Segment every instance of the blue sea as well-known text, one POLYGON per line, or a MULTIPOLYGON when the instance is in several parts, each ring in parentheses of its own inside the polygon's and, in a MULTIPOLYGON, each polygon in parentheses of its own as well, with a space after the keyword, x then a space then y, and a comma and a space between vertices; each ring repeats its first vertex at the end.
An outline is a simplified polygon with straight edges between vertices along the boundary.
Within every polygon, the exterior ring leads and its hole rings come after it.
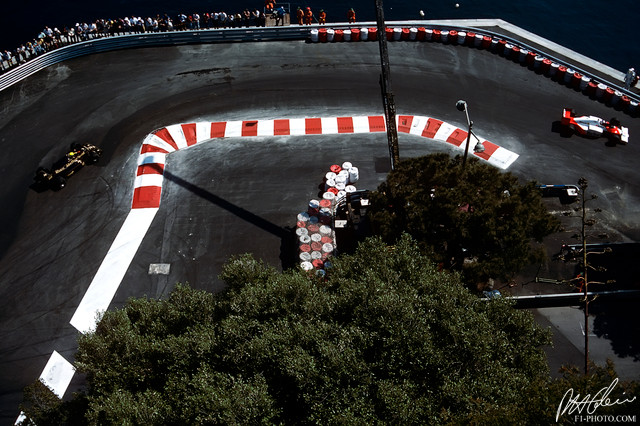
MULTIPOLYGON (((623 72, 632 66, 640 69, 640 44, 637 39, 640 26, 640 0, 634 0, 511 0, 447 0, 443 1, 407 0, 384 0, 385 20, 398 20, 419 19, 419 11, 424 10, 426 19, 499 18, 514 24, 623 72)), ((213 0, 205 1, 187 0, 173 1, 151 0, 105 0, 93 2, 82 0, 54 1, 32 0, 6 2, 0 15, 0 49, 13 49, 22 43, 32 40, 45 26, 56 27, 70 26, 78 22, 87 22, 101 18, 107 19, 134 15, 144 17, 167 13, 171 15, 223 11, 228 13, 264 7, 263 1, 247 0, 213 0)), ((309 6, 316 14, 322 7, 327 14, 327 22, 345 22, 348 8, 355 8, 357 21, 375 21, 375 0, 309 0, 305 2, 287 2, 292 9, 309 6)))

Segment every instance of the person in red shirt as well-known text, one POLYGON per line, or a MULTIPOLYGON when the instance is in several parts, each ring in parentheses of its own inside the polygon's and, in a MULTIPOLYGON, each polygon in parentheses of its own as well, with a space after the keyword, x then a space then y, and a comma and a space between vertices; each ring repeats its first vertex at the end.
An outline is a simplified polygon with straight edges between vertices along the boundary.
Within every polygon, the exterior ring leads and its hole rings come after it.
POLYGON ((356 22, 356 18, 354 9, 352 7, 348 12, 348 19, 349 23, 354 23, 356 22))
POLYGON ((319 24, 323 25, 326 24, 326 11, 325 13, 323 9, 321 9, 319 15, 319 24))
POLYGON ((309 6, 306 8, 305 17, 305 21, 306 25, 311 25, 313 16, 313 14, 309 6))

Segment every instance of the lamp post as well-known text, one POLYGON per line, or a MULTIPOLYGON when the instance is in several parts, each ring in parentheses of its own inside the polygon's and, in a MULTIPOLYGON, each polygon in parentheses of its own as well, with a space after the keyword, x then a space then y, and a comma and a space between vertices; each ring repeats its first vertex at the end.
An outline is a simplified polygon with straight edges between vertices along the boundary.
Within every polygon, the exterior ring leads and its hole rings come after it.
MULTIPOLYGON (((468 125, 468 134, 465 147, 465 151, 463 159, 462 168, 464 169, 466 164, 466 160, 468 155, 470 140, 472 134, 472 130, 473 122, 469 119, 468 108, 466 101, 462 100, 458 100, 456 104, 456 108, 460 111, 464 111, 465 112, 468 125)), ((478 137, 474 133, 474 137, 478 141, 474 147, 474 152, 479 153, 484 152, 485 148, 483 144, 480 141, 478 137)))

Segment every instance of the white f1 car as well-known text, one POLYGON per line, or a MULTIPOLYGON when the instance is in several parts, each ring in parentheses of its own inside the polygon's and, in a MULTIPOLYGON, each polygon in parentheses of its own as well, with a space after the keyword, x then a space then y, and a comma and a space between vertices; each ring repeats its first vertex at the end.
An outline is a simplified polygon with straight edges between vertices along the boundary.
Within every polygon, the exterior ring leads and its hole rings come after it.
POLYGON ((624 144, 628 144, 629 136, 628 128, 622 126, 616 118, 607 121, 595 116, 580 116, 576 117, 573 109, 565 108, 562 115, 561 124, 571 129, 584 136, 598 138, 596 137, 606 136, 613 142, 624 144))

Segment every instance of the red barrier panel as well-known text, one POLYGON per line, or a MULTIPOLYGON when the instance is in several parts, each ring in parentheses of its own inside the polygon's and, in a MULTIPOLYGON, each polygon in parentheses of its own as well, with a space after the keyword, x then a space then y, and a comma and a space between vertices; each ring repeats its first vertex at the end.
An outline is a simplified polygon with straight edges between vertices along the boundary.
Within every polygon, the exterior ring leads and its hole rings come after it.
POLYGON ((437 29, 435 29, 433 30, 432 39, 434 41, 440 41, 441 39, 441 30, 437 29))
POLYGON ((571 80, 571 86, 575 88, 579 87, 583 76, 579 73, 578 72, 574 72, 572 77, 571 80))
POLYGON ((388 27, 385 29, 386 33, 386 38, 388 41, 392 41, 393 39, 394 29, 392 28, 388 28, 388 27))
POLYGON ((360 29, 356 28, 352 28, 351 31, 351 41, 359 41, 360 39, 360 29))
POLYGON ((371 41, 376 41, 377 39, 377 28, 373 27, 370 27, 368 30, 368 40, 371 41))
POLYGON ((344 31, 340 29, 336 29, 334 35, 334 41, 339 42, 343 41, 343 35, 344 31))
POLYGON ((319 41, 322 42, 327 42, 327 29, 325 28, 320 28, 319 31, 319 41))
POLYGON ((483 39, 481 45, 482 49, 486 49, 490 48, 492 39, 490 36, 486 35, 482 37, 484 38, 483 39))
POLYGON ((603 98, 604 102, 610 102, 615 92, 615 90, 609 87, 607 87, 604 93, 603 98))
POLYGON ((566 66, 560 65, 556 73, 556 79, 561 82, 564 81, 565 73, 566 75, 567 68, 566 66))
POLYGON ((503 54, 505 49, 506 44, 507 44, 506 40, 499 40, 498 43, 498 52, 499 54, 503 54))
POLYGON ((449 39, 451 44, 457 44, 458 34, 459 33, 455 30, 450 30, 449 33, 449 39))
POLYGON ((417 40, 420 41, 424 41, 425 39, 426 33, 426 29, 423 27, 419 27, 417 31, 417 40))
POLYGON ((410 31, 409 28, 403 28, 402 31, 401 39, 404 40, 409 40, 410 35, 410 31))
POLYGON ((473 46, 475 39, 476 33, 472 32, 467 32, 465 42, 466 45, 473 46))

